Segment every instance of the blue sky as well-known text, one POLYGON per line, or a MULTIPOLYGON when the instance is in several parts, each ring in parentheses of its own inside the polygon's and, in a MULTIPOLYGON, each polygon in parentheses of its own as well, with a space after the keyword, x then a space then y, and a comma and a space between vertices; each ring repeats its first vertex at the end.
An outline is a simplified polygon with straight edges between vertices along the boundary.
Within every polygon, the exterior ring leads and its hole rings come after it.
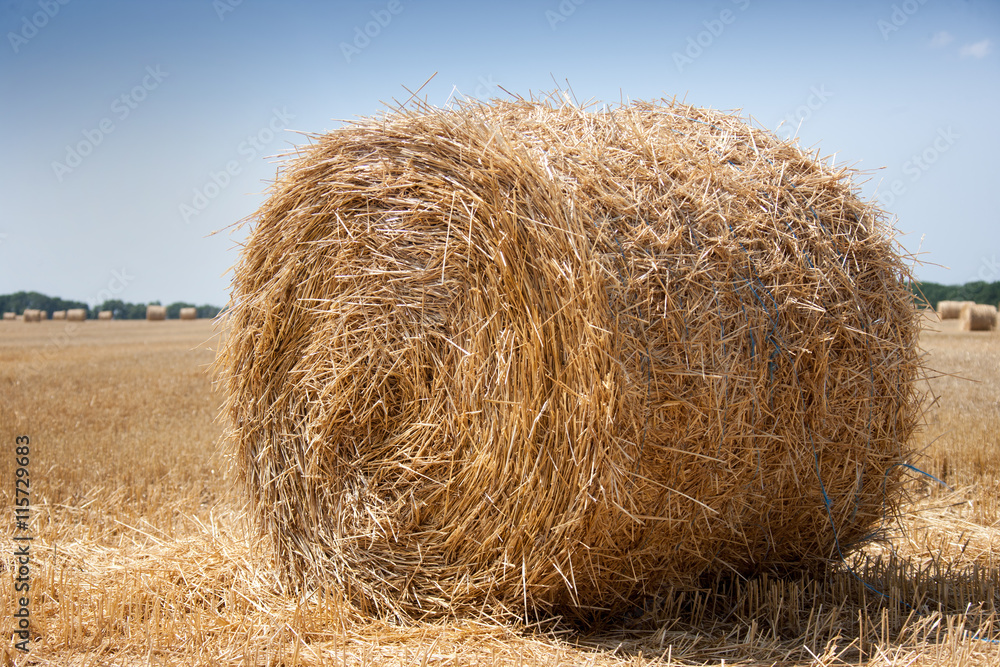
POLYGON ((402 101, 437 71, 420 96, 440 107, 459 94, 484 98, 546 92, 568 81, 579 100, 611 101, 678 97, 700 106, 738 110, 785 137, 796 130, 801 144, 869 173, 861 191, 897 217, 905 247, 923 252, 919 278, 946 283, 1000 279, 1000 207, 996 204, 1000 147, 1000 3, 952 0, 839 2, 543 0, 481 3, 387 0, 368 2, 266 2, 259 0, 100 1, 0 0, 0 156, 0 294, 26 289, 93 303, 110 295, 134 303, 152 300, 225 304, 238 237, 221 230, 256 211, 279 163, 274 157, 305 141, 301 133, 329 131, 346 119, 378 113, 391 100, 402 101))

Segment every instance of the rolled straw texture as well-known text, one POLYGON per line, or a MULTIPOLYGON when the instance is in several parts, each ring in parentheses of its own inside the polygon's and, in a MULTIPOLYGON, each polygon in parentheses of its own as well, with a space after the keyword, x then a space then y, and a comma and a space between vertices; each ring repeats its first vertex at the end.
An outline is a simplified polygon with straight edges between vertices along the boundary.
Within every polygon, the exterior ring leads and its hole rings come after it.
POLYGON ((57 310, 52 312, 52 320, 66 320, 66 310, 57 310))
POLYGON ((255 527, 270 539, 275 565, 289 583, 340 591, 364 611, 398 619, 462 613, 587 615, 614 610, 670 587, 687 588, 718 574, 782 570, 832 558, 877 527, 897 496, 901 468, 919 412, 917 336, 920 321, 906 280, 909 274, 883 213, 858 199, 847 169, 831 167, 731 115, 672 103, 639 103, 594 113, 569 105, 517 101, 439 110, 424 107, 364 120, 316 138, 285 166, 255 221, 233 275, 229 337, 216 362, 227 393, 228 448, 255 527))
POLYGON ((961 313, 962 302, 954 301, 940 301, 938 304, 937 312, 941 320, 950 319, 958 319, 961 313))
POLYGON ((166 319, 166 307, 157 305, 147 305, 146 319, 150 321, 160 321, 166 319))
POLYGON ((179 319, 184 320, 193 320, 197 319, 197 309, 192 307, 184 307, 179 310, 179 319))
POLYGON ((997 308, 991 305, 975 304, 963 309, 960 320, 960 328, 964 331, 991 331, 995 329, 997 324, 997 308))
POLYGON ((68 309, 67 312, 67 321, 86 321, 86 309, 68 309))
POLYGON ((98 316, 98 320, 113 320, 113 312, 109 310, 99 311, 98 316))

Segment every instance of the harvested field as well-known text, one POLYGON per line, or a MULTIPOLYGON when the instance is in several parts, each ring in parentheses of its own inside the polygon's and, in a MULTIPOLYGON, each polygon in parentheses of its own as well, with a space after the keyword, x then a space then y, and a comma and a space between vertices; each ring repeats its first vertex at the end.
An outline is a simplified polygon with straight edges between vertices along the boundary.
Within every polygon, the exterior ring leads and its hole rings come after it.
MULTIPOLYGON (((219 344, 207 321, 193 323, 122 321, 108 327, 59 321, 0 329, 0 413, 13 417, 0 423, 0 439, 12 445, 17 435, 30 435, 33 523, 31 665, 323 665, 327 664, 642 665, 834 665, 983 666, 1000 664, 998 609, 1000 598, 1000 470, 996 435, 1000 430, 1000 333, 961 333, 956 320, 927 324, 920 340, 937 372, 930 382, 939 400, 929 411, 929 428, 918 436, 916 465, 950 484, 949 488, 911 472, 900 518, 883 526, 882 539, 868 544, 846 565, 785 577, 722 578, 693 593, 666 594, 592 629, 568 625, 528 626, 483 618, 399 626, 370 618, 333 598, 300 597, 284 588, 273 574, 261 544, 250 540, 234 503, 225 496, 224 464, 214 448, 221 429, 212 421, 221 403, 205 373, 219 344)), ((6 553, 0 585, 0 617, 9 624, 14 612, 12 554, 6 553)), ((7 525, 13 526, 14 457, 0 457, 7 525)), ((5 654, 26 665, 9 643, 5 654)))

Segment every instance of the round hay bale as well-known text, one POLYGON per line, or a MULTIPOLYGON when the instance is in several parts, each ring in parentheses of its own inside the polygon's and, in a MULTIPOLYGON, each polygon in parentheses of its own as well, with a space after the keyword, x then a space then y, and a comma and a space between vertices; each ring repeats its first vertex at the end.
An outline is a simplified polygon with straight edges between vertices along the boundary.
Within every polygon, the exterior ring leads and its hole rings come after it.
POLYGON ((149 321, 161 321, 166 319, 166 307, 158 305, 147 305, 146 318, 149 321))
POLYGON ((997 308, 991 305, 987 305, 973 304, 972 306, 963 308, 960 320, 960 328, 964 331, 991 331, 995 329, 997 325, 997 308))
POLYGON ((86 309, 68 309, 66 314, 66 318, 68 321, 81 322, 86 320, 87 313, 86 309))
POLYGON ((958 319, 961 313, 962 302, 952 301, 940 301, 938 304, 937 313, 941 320, 952 319, 958 319))
POLYGON ((23 312, 23 321, 27 323, 33 323, 41 321, 41 311, 34 309, 25 309, 23 312))
POLYGON ((66 320, 66 310, 57 310, 52 312, 52 320, 66 320))
POLYGON ((113 312, 109 310, 103 310, 98 313, 98 320, 109 321, 113 319, 113 312))
POLYGON ((364 611, 400 619, 459 613, 587 615, 617 609, 662 590, 695 586, 716 575, 788 569, 833 558, 869 533, 892 507, 920 407, 917 311, 893 231, 882 212, 857 198, 849 170, 830 166, 734 116, 677 104, 639 103, 599 112, 525 101, 401 112, 362 121, 318 137, 285 167, 258 213, 233 275, 228 337, 216 363, 226 394, 227 446, 253 522, 272 545, 275 566, 291 584, 340 591, 364 611))
POLYGON ((197 309, 192 307, 185 307, 180 309, 179 314, 179 318, 182 320, 193 320, 197 319, 197 309))
POLYGON ((3 315, 3 320, 6 321, 15 321, 17 316, 16 317, 16 313, 12 312, 4 312, 3 315))

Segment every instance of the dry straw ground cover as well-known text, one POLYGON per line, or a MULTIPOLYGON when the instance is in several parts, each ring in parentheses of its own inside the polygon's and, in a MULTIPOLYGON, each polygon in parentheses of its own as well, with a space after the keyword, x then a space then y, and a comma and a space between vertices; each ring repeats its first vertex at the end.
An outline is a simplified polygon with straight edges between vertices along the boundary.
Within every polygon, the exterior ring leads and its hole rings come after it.
MULTIPOLYGON (((869 544, 855 557, 853 573, 841 565, 788 577, 721 578, 692 593, 668 593, 597 628, 541 627, 474 619, 398 625, 372 619, 338 599, 293 595, 275 577, 263 545, 252 541, 238 518, 240 507, 224 498, 223 461, 214 453, 219 430, 213 419, 221 401, 205 373, 217 346, 208 323, 169 322, 151 329, 142 322, 113 322, 107 327, 79 326, 68 339, 60 337, 67 323, 55 322, 0 330, 0 412, 11 417, 0 424, 3 443, 24 432, 33 438, 32 483, 35 507, 31 603, 34 644, 29 656, 21 656, 7 643, 4 654, 24 665, 335 665, 348 664, 515 665, 725 664, 732 665, 995 665, 1000 661, 999 634, 995 615, 1000 598, 1000 457, 996 456, 1000 417, 1000 335, 962 333, 954 321, 932 325, 920 335, 936 373, 931 382, 938 399, 929 414, 930 425, 917 442, 920 466, 950 484, 953 490, 914 475, 899 520, 886 524, 885 540, 869 544)), ((8 638, 14 605, 12 556, 3 556, 0 614, 8 638)), ((0 457, 5 523, 13 534, 13 456, 0 457)))
POLYGON ((255 526, 268 538, 276 567, 292 586, 331 587, 374 615, 401 620, 479 614, 530 619, 566 614, 590 621, 641 605, 675 590, 694 590, 722 576, 778 573, 834 557, 876 529, 894 502, 921 402, 916 391, 918 322, 901 257, 882 213, 856 198, 850 170, 829 165, 731 115, 663 102, 587 112, 572 104, 517 101, 445 111, 423 107, 359 122, 317 138, 289 163, 256 218, 234 276, 230 342, 220 357, 232 451, 255 526))

